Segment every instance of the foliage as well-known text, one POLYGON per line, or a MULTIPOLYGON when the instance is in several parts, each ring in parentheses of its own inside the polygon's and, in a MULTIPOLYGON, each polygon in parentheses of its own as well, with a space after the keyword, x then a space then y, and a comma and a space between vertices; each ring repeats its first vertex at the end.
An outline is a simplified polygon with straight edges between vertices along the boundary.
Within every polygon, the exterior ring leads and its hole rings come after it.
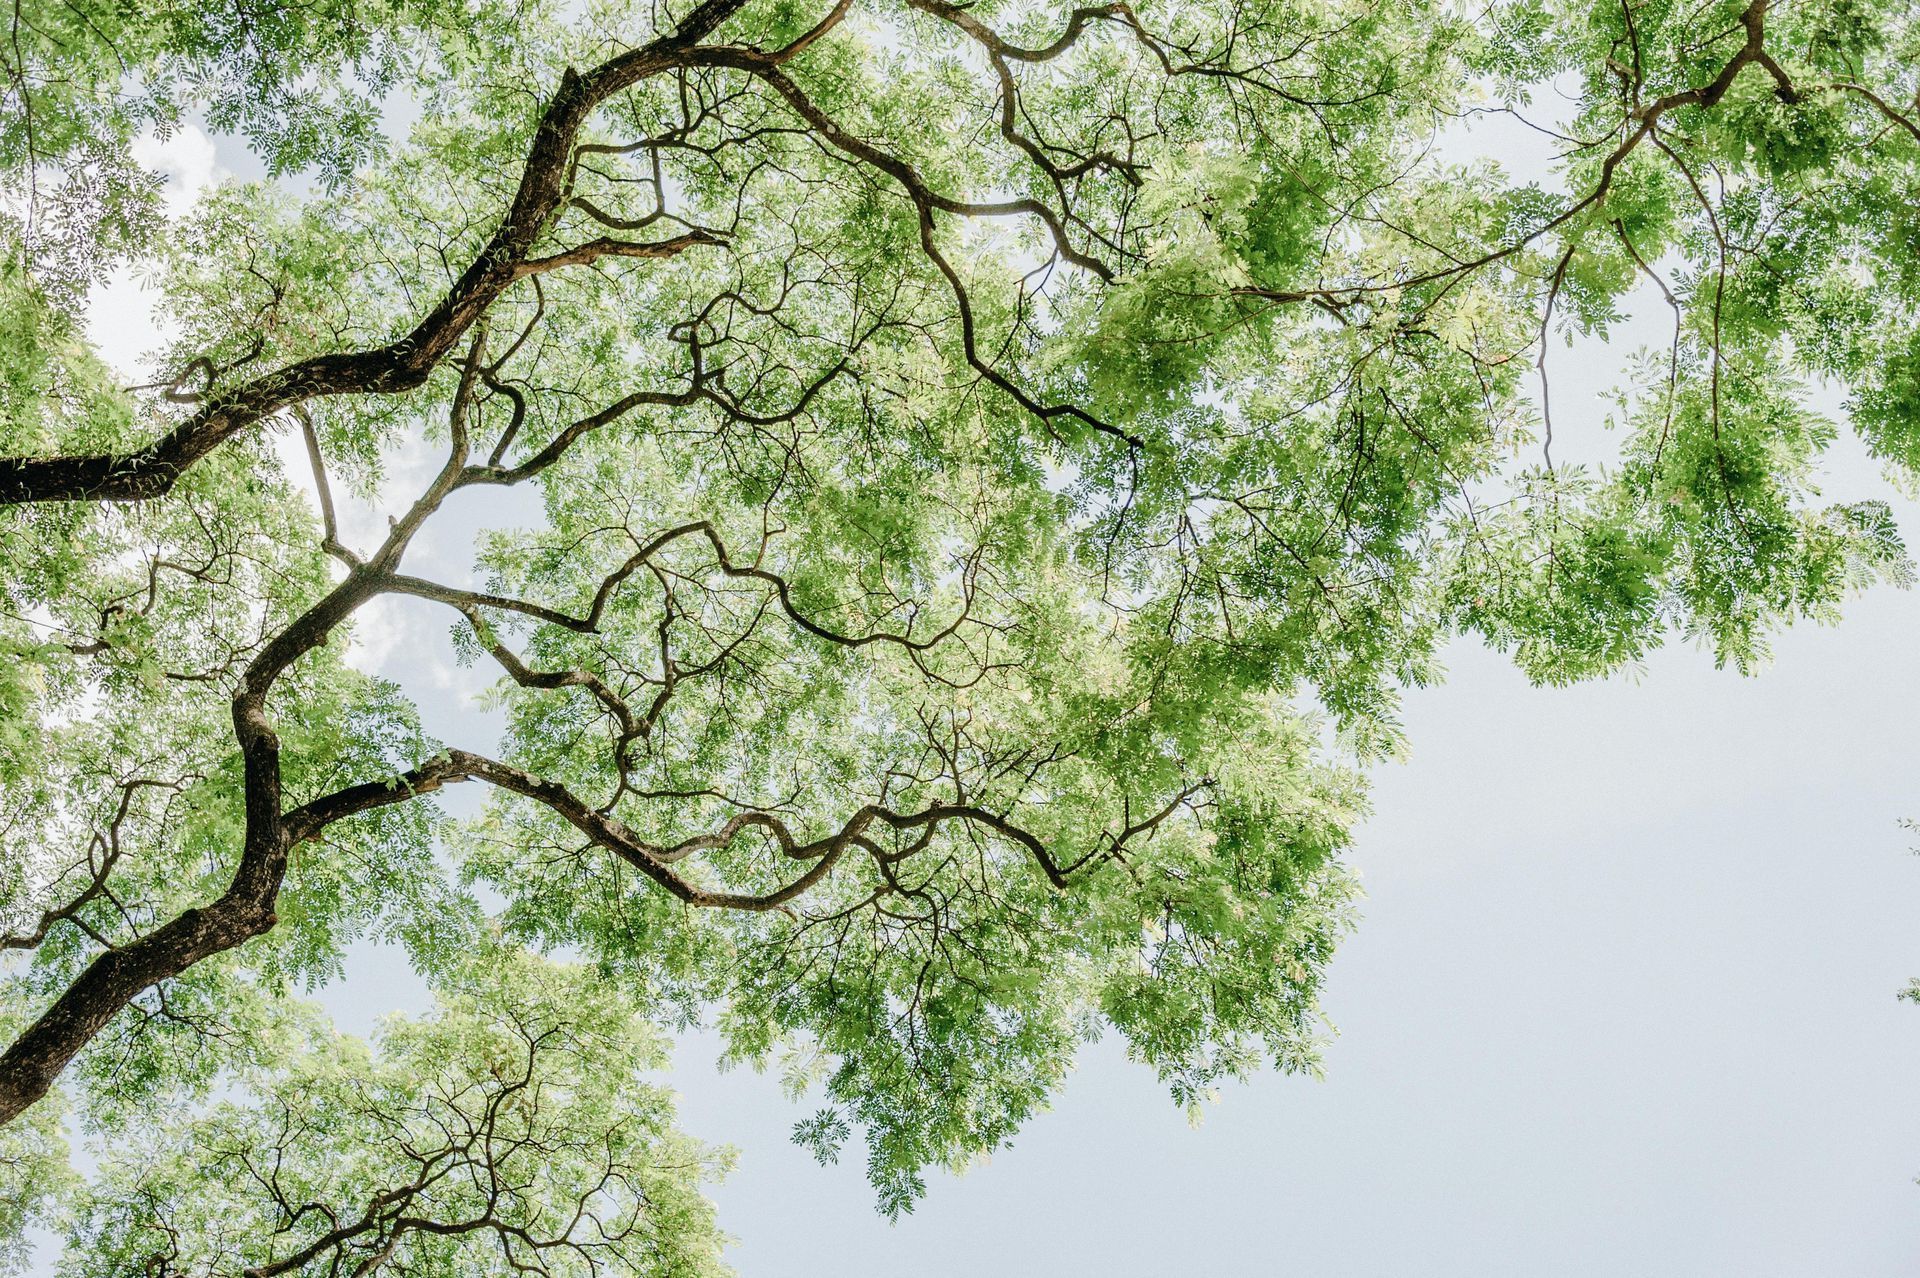
POLYGON ((485 950, 428 1019, 387 1021, 373 1048, 325 1029, 307 1009, 281 1004, 275 1034, 286 1040, 269 1065, 243 1076, 247 1097, 145 1129, 138 1143, 114 1149, 69 1237, 62 1272, 84 1275, 148 1272, 201 1275, 373 1272, 386 1265, 408 1274, 626 1274, 686 1278, 719 1273, 719 1238, 699 1184, 726 1161, 671 1130, 671 1094, 645 1077, 665 1064, 664 1039, 633 1012, 591 997, 593 973, 485 950))
MULTIPOLYGON (((21 1202, 73 1203, 75 1272, 121 1272, 160 1245, 172 1270, 269 1272, 350 1219, 376 1223, 309 1256, 440 1271, 489 1233, 498 1265, 594 1195, 651 1203, 630 1268, 696 1274, 717 1264, 690 1147, 631 1069, 656 1051, 623 1009, 719 1024, 733 1059, 789 1062, 812 1103, 795 1136, 825 1159, 859 1132, 883 1210, 909 1209, 926 1170, 995 1149, 1048 1099, 1088 1036, 1115 1031, 1187 1106, 1261 1065, 1313 1069, 1321 979, 1356 897, 1342 857, 1370 761, 1399 747, 1399 690, 1437 677, 1441 644, 1476 632, 1546 682, 1616 671, 1678 633, 1747 670, 1781 623, 1832 618, 1850 590, 1909 571, 1885 505, 1821 499, 1818 459, 1844 424, 1897 472, 1915 465, 1920 379, 1920 29, 1910 4, 1511 0, 1472 12, 1427 0, 1186 0, 1072 9, 1025 0, 750 0, 133 6, 70 0, 15 9, 0 133, 0 828, 6 1029, 0 1107, 21 1202), (462 656, 499 676, 500 742, 432 740, 403 689, 353 669, 341 649, 369 604, 400 597, 444 609, 462 656), (634 1179, 594 1183, 577 1157, 527 1169, 510 1203, 434 1190, 432 1220, 482 1220, 461 1242, 380 1213, 420 1150, 420 1114, 448 1128, 510 1118, 524 1150, 621 1150, 634 1179), (1563 338, 1602 334, 1645 296, 1671 311, 1673 337, 1622 387, 1616 464, 1555 461, 1548 380, 1563 338), (331 1037, 294 1008, 366 936, 402 943, 444 1003, 369 1050, 331 1037), (83 339, 88 287, 129 262, 151 273, 169 328, 146 385, 124 389, 83 339), (266 178, 226 184, 171 224, 133 143, 195 122, 244 141, 266 178), (1553 180, 1530 183, 1456 153, 1481 115, 1522 114, 1571 93, 1553 180), (498 509, 466 575, 408 552, 443 508, 498 509), (58 1104, 118 1153, 89 1189, 65 1180, 58 1104), (480 815, 453 822, 433 796, 466 781, 488 789, 480 815), (284 1151, 285 1182, 226 1173, 266 1147, 284 1151), (1845 424, 1809 406, 1816 382, 1846 389, 1845 424), (342 513, 369 502, 384 516, 369 536, 342 513)), ((559 1247, 555 1272, 603 1262, 559 1247)))

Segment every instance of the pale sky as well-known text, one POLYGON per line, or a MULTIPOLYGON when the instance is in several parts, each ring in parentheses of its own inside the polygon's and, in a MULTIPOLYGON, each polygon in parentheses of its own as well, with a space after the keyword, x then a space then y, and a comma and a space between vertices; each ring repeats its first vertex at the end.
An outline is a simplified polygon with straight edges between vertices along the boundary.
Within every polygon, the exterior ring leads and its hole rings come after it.
POLYGON ((1057 1104, 990 1164, 958 1180, 938 1176, 917 1215, 893 1228, 873 1216, 857 1165, 821 1171, 781 1139, 794 1116, 769 1078, 711 1075, 697 1046, 683 1053, 684 1126, 742 1148, 741 1168, 717 1196, 751 1278, 1016 1275, 1189 1275, 1911 1275, 1920 1271, 1920 1116, 1914 1105, 1920 1010, 1893 997, 1920 968, 1920 864, 1896 818, 1917 810, 1920 598, 1888 592, 1860 602, 1843 629, 1794 633, 1765 677, 1743 681, 1684 648, 1656 658, 1643 681, 1536 691, 1497 658, 1462 644, 1447 685, 1408 698, 1412 762, 1378 771, 1375 808, 1352 853, 1368 888, 1364 921, 1336 958, 1324 1004, 1340 1028, 1321 1081, 1269 1076, 1228 1092, 1196 1132, 1117 1046, 1092 1052, 1057 1104))
MULTIPOLYGON (((1920 1009, 1894 997, 1920 969, 1920 839, 1898 823, 1920 813, 1920 595, 1884 589, 1855 602, 1839 629, 1799 628, 1779 640, 1775 664, 1755 679, 1715 670, 1709 655, 1681 644, 1660 653, 1641 675, 1564 690, 1531 689, 1504 660, 1468 642, 1454 646, 1447 683, 1406 697, 1410 760, 1376 770, 1374 808, 1350 855, 1368 888, 1362 923, 1335 959, 1324 1005, 1339 1028, 1322 1080, 1268 1076, 1227 1091, 1198 1130, 1113 1043, 1091 1051, 1057 1103, 991 1162, 959 1178, 937 1173, 918 1212, 892 1227, 875 1213, 856 1147, 839 1167, 819 1169, 786 1136, 805 1108, 784 1101, 773 1078, 715 1074, 711 1041, 686 1041, 673 1071, 689 1133, 740 1148, 740 1169, 715 1192, 745 1278, 967 1278, 1334 1275, 1911 1275, 1920 1272, 1920 1009)), ((450 669, 445 615, 402 605, 362 626, 361 660, 406 683, 439 733, 466 743, 487 727, 468 705, 472 674, 450 669), (391 642, 412 630, 432 644, 391 642)), ((1665 341, 1657 312, 1599 346, 1555 356, 1556 459, 1606 455, 1599 398, 1627 349, 1665 341)), ((329 1002, 352 1029, 421 996, 396 952, 362 949, 329 1002)), ((95 332, 117 359, 151 345, 132 286, 119 288, 95 332)), ((459 512, 422 544, 423 565, 462 563, 472 515, 459 512)), ((1889 494, 1851 444, 1834 469, 1833 498, 1889 494)), ((204 138, 185 137, 177 167, 194 184, 219 175, 204 138)), ((1897 504, 1910 544, 1920 544, 1920 506, 1897 504)))

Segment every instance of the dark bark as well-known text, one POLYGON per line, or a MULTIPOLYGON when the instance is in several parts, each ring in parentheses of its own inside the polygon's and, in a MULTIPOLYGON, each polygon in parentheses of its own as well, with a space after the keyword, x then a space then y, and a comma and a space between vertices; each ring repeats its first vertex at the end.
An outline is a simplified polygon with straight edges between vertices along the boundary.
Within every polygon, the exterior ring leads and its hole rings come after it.
MULTIPOLYGON (((198 412, 154 443, 128 452, 82 456, 0 458, 0 506, 47 502, 148 499, 166 494, 184 472, 225 441, 274 414, 313 399, 346 394, 396 394, 419 387, 502 292, 525 272, 533 248, 566 199, 576 138, 592 111, 614 94, 683 61, 688 50, 739 8, 743 0, 706 0, 674 32, 584 73, 566 71, 532 138, 516 195, 499 228, 438 305, 401 339, 366 351, 317 355, 213 396, 198 412)), ((662 256, 655 246, 638 246, 656 251, 629 255, 662 256)))
MULTIPOLYGON (((645 548, 605 585, 585 617, 439 586, 397 573, 405 542, 452 488, 463 484, 518 482, 552 463, 579 437, 642 404, 680 405, 715 396, 697 380, 686 392, 641 392, 567 428, 547 447, 516 466, 468 466, 457 419, 455 455, 433 487, 394 528, 386 546, 261 649, 235 690, 232 721, 245 768, 245 836, 231 883, 216 901, 186 910, 142 937, 104 950, 0 1057, 0 1125, 38 1101, 84 1046, 140 993, 271 929, 290 850, 334 822, 468 778, 480 779, 543 805, 689 905, 749 910, 778 908, 817 881, 849 850, 871 850, 866 830, 928 831, 943 822, 969 822, 1026 849, 1055 885, 1153 828, 1195 793, 1195 786, 1144 822, 1132 823, 1075 862, 1060 863, 1039 840, 1001 814, 958 803, 905 814, 870 805, 826 838, 803 843, 768 812, 737 817, 717 831, 671 847, 649 846, 615 818, 557 784, 506 764, 456 750, 395 780, 355 785, 289 813, 282 810, 279 747, 265 708, 274 681, 372 596, 383 591, 414 594, 462 609, 504 608, 577 631, 593 631, 608 593, 652 552, 645 548), (700 848, 718 847, 751 827, 808 867, 786 885, 758 896, 697 888, 673 870, 674 861, 700 848)), ((535 130, 515 198, 487 245, 433 309, 399 340, 370 350, 316 356, 211 395, 195 414, 161 439, 123 454, 0 459, 0 505, 77 500, 140 500, 164 495, 195 462, 264 418, 326 395, 402 393, 421 386, 515 279, 605 256, 657 257, 712 238, 698 233, 652 246, 603 239, 534 259, 533 249, 567 199, 578 134, 597 105, 651 75, 687 65, 726 68, 759 78, 827 147, 895 181, 918 213, 923 249, 953 287, 968 361, 1042 419, 1075 414, 1097 429, 1113 431, 1072 405, 1039 405, 989 366, 975 351, 969 302, 959 276, 935 244, 935 217, 1038 217, 1063 256, 1104 277, 1104 264, 1073 249, 1060 214, 1036 199, 972 203, 942 196, 914 167, 842 127, 779 68, 828 25, 777 51, 696 45, 739 7, 743 0, 707 0, 674 32, 583 74, 567 71, 535 130)), ((1739 19, 1745 42, 1708 84, 1641 102, 1636 79, 1623 139, 1603 161, 1593 192, 1518 243, 1411 283, 1457 275, 1504 259, 1601 201, 1619 164, 1673 111, 1716 106, 1747 65, 1767 71, 1783 96, 1796 92, 1763 47, 1766 0, 1751 0, 1739 19)), ((945 637, 844 636, 808 620, 793 604, 785 580, 753 563, 734 563, 711 524, 691 524, 663 536, 705 536, 726 575, 766 583, 793 624, 819 638, 847 646, 886 641, 917 651, 945 637)), ((1041 61, 1067 47, 1091 21, 1133 19, 1122 5, 1076 10, 1065 36, 1038 51, 1009 44, 944 0, 914 0, 915 6, 958 25, 996 58, 1041 61)), ((575 672, 538 673, 496 652, 513 676, 529 686, 591 685, 575 672)), ((1317 300, 1335 307, 1368 288, 1288 293, 1248 289, 1270 300, 1317 300)), ((1014 145, 1024 144, 1009 106, 1002 129, 1014 145)), ((479 367, 477 342, 461 393, 468 392, 479 367)))
MULTIPOLYGON (((678 63, 694 43, 708 35, 737 10, 744 0, 704 0, 673 32, 585 73, 567 71, 535 131, 516 196, 494 236, 435 308, 403 339, 369 351, 316 356, 216 396, 190 419, 150 446, 129 453, 76 457, 0 458, 0 505, 79 500, 138 500, 166 494, 183 472, 221 443, 272 414, 317 397, 354 393, 391 394, 418 387, 522 271, 534 246, 565 198, 576 138, 592 111, 608 97, 678 63)), ((390 574, 413 531, 448 491, 458 472, 452 468, 396 527, 381 555, 353 573, 262 649, 240 681, 233 702, 234 729, 244 764, 246 834, 234 877, 221 897, 206 906, 191 907, 142 937, 99 954, 60 996, 0 1054, 0 1126, 38 1102, 77 1054, 140 993, 271 929, 292 843, 323 828, 304 819, 290 826, 282 811, 279 743, 266 713, 267 694, 282 671, 325 640, 390 574)))
POLYGON ((140 993, 217 954, 233 948, 273 927, 274 905, 286 868, 288 844, 280 817, 279 744, 256 704, 235 706, 236 727, 241 729, 246 782, 247 834, 241 861, 227 892, 208 906, 189 908, 149 934, 97 956, 64 993, 0 1055, 0 1126, 10 1121, 42 1097, 76 1054, 140 993))

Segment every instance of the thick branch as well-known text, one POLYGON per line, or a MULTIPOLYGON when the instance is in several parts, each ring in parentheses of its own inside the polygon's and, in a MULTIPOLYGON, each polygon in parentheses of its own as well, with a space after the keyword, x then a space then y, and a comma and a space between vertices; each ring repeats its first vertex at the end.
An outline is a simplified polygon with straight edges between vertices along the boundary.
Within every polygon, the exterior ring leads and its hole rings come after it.
MULTIPOLYGON (((267 417, 315 398, 347 394, 392 394, 420 387, 466 332, 511 283, 529 273, 561 264, 568 254, 530 264, 529 253, 566 201, 575 140, 593 110, 615 93, 685 62, 687 51, 735 12, 745 0, 704 0, 675 31, 581 74, 568 69, 533 134, 516 194, 498 230, 434 309, 400 340, 368 350, 314 356, 234 388, 211 395, 198 412, 152 444, 130 452, 81 456, 0 458, 0 505, 79 500, 142 500, 165 494, 185 471, 219 445, 267 417)), ((645 246, 661 257, 663 246, 645 246)))

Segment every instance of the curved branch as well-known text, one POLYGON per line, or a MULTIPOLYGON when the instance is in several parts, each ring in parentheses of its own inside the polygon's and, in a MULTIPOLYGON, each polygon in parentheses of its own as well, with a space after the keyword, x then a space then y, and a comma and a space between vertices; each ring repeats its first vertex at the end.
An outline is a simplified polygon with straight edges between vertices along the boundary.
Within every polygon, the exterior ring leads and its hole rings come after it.
POLYGON ((612 95, 654 75, 688 63, 690 49, 739 9, 745 0, 703 0, 672 33, 620 55, 583 74, 567 69, 533 134, 516 193, 499 228, 440 302, 403 338, 372 349, 310 357, 232 389, 211 395, 196 413, 155 442, 132 452, 74 456, 0 458, 0 506, 59 501, 142 500, 166 494, 180 475, 222 443, 272 415, 312 399, 345 394, 392 394, 418 388, 507 287, 534 271, 564 264, 567 253, 530 265, 528 255, 566 202, 575 140, 592 112, 612 95))

